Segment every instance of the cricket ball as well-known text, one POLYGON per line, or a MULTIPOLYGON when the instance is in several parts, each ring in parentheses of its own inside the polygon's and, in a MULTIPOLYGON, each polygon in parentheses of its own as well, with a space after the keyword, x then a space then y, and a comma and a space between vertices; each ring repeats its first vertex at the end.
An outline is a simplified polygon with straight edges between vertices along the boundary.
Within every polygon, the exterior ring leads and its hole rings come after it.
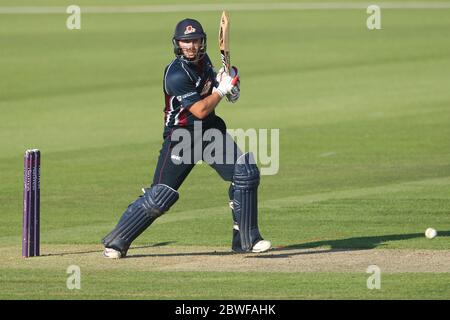
POLYGON ((437 233, 437 231, 435 229, 431 228, 427 228, 425 232, 425 236, 429 239, 432 239, 436 237, 437 233))

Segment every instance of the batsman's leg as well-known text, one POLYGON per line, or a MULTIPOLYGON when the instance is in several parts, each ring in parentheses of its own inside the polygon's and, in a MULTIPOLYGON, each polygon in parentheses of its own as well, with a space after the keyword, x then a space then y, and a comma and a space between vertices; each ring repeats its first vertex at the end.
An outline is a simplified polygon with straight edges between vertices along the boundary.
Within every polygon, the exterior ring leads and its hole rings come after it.
POLYGON ((259 172, 253 160, 252 154, 243 154, 231 136, 226 131, 225 123, 219 117, 217 128, 222 128, 223 140, 222 145, 216 143, 214 146, 215 153, 222 155, 222 159, 221 163, 209 163, 215 169, 224 180, 232 182, 229 189, 230 207, 232 211, 233 226, 232 231, 232 250, 236 252, 263 252, 269 250, 271 246, 270 241, 264 240, 259 233, 257 222, 257 189, 259 182, 259 172), (241 231, 243 227, 247 230, 241 231), (243 241, 244 238, 248 240, 243 241))
POLYGON ((260 234, 257 219, 258 215, 257 198, 257 190, 260 180, 260 175, 254 159, 251 153, 246 153, 239 157, 236 163, 233 179, 234 187, 233 204, 234 216, 238 224, 242 251, 263 252, 269 250, 271 246, 270 241, 264 240, 260 234))
POLYGON ((156 184, 150 188, 146 189, 143 195, 142 195, 128 207, 117 225, 102 241, 105 247, 105 256, 112 258, 120 258, 125 256, 131 243, 160 216, 164 213, 169 210, 172 205, 178 200, 179 195, 177 191, 166 185, 162 184, 156 184))
MULTIPOLYGON (((177 130, 173 130, 165 136, 160 152, 151 187, 144 190, 144 194, 131 204, 123 214, 114 230, 103 239, 105 247, 104 256, 111 258, 119 258, 125 256, 132 241, 142 233, 147 228, 152 224, 154 220, 168 210, 178 200, 178 189, 196 164, 192 161, 188 161, 182 162, 178 161, 174 162, 172 158, 173 148, 181 142, 176 141, 172 141, 172 136, 177 130)), ((181 143, 189 143, 183 139, 181 143)), ((191 152, 192 157, 194 152, 191 152)))
MULTIPOLYGON (((235 169, 235 164, 238 158, 243 154, 231 136, 226 131, 226 126, 222 119, 218 118, 218 128, 222 128, 221 133, 223 138, 221 145, 215 140, 210 143, 205 143, 204 147, 214 144, 214 155, 220 155, 220 163, 215 162, 209 163, 212 168, 214 168, 223 180, 231 182, 228 193, 229 193, 229 206, 231 210, 233 223, 232 228, 232 250, 236 252, 242 252, 238 221, 233 208, 234 192, 233 176, 235 169)), ((211 141, 205 133, 206 140, 211 141)))

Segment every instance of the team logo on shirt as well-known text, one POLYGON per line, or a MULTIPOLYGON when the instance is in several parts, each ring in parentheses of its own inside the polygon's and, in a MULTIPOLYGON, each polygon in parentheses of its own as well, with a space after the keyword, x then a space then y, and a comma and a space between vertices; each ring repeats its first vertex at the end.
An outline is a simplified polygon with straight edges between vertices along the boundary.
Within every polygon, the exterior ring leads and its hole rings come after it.
POLYGON ((196 31, 196 29, 194 28, 190 25, 186 27, 184 33, 184 34, 188 34, 192 33, 196 31))
POLYGON ((181 95, 176 97, 178 101, 180 101, 181 103, 182 100, 194 95, 198 93, 194 91, 192 92, 187 93, 183 95, 181 95))

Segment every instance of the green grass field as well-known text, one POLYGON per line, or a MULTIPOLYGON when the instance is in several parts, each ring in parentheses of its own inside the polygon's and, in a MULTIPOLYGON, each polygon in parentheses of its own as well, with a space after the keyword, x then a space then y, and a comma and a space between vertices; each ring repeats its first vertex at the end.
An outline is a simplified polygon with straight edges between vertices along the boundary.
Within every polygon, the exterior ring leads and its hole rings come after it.
MULTIPOLYGON (((191 259, 200 265, 203 258, 217 261, 202 250, 224 252, 219 261, 226 262, 231 239, 231 217, 228 207, 228 186, 207 164, 198 165, 181 188, 179 202, 135 241, 131 259, 112 261, 101 258, 101 238, 112 229, 125 209, 151 181, 162 140, 163 112, 162 79, 164 68, 173 58, 171 39, 175 24, 188 15, 201 21, 208 35, 208 53, 217 67, 220 62, 217 45, 220 10, 216 11, 82 15, 81 30, 66 29, 67 14, 0 14, 0 212, 3 220, 0 226, 0 299, 450 299, 450 235, 450 9, 382 9, 382 30, 367 30, 365 10, 335 10, 230 10, 232 63, 239 67, 241 75, 241 100, 234 105, 222 102, 216 112, 226 121, 229 128, 271 128, 280 130, 280 166, 277 175, 263 176, 259 190, 260 210, 259 224, 264 237, 272 241, 275 251, 254 258, 250 255, 230 256, 252 269, 257 261, 266 267, 251 271, 191 269, 191 259), (23 152, 36 146, 42 153, 41 210, 41 257, 26 259, 21 258, 23 152), (406 266, 382 273, 381 290, 367 290, 366 283, 372 249, 381 254, 398 250, 421 260, 419 252, 433 252, 443 259, 441 264, 427 265, 415 272, 406 266), (359 250, 369 258, 366 266, 358 269, 349 262, 342 268, 307 270, 297 267, 279 271, 276 266, 314 258, 314 254, 288 255, 293 250, 325 250, 323 259, 335 264, 333 251, 359 250), (66 286, 68 265, 80 265, 82 289, 69 291, 66 286), (438 229, 438 237, 430 241, 422 235, 427 227, 438 229)), ((17 1, 0 0, 0 6, 67 6, 73 1, 17 1)), ((112 6, 166 4, 164 1, 107 1, 112 6)), ((103 6, 106 1, 77 1, 79 5, 103 6)), ((271 2, 246 0, 249 5, 271 2)), ((393 258, 388 266, 397 267, 393 258)), ((189 1, 198 5, 207 1, 189 1)))

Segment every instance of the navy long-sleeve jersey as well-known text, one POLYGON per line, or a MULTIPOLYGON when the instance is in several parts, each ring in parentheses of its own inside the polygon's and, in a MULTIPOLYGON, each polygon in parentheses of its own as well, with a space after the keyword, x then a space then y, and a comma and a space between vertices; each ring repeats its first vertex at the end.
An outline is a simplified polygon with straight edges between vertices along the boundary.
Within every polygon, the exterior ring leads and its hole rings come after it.
POLYGON ((207 128, 213 121, 216 116, 214 111, 210 113, 207 117, 201 120, 194 116, 189 109, 193 104, 211 94, 215 83, 215 72, 209 57, 205 54, 202 60, 196 65, 189 63, 177 58, 172 61, 165 69, 163 83, 165 99, 164 118, 165 123, 164 132, 164 136, 174 128, 181 127, 192 128, 195 121, 202 121, 203 128, 207 128))

